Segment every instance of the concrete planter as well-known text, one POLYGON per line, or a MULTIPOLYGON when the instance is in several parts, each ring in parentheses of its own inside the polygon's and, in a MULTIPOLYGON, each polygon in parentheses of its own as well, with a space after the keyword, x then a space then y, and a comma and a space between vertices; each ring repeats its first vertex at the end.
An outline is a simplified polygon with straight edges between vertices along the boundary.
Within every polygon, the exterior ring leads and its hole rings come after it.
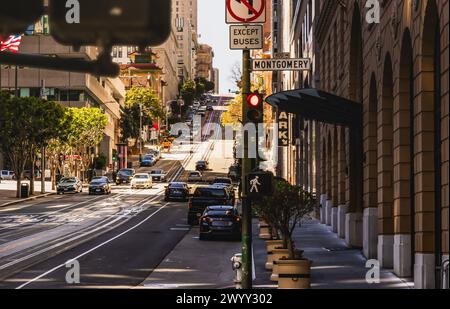
POLYGON ((278 265, 278 261, 273 261, 273 265, 272 272, 270 279, 270 280, 274 282, 278 282, 279 276, 278 265))
POLYGON ((266 269, 269 270, 273 270, 273 262, 284 258, 288 258, 289 254, 289 251, 286 249, 275 248, 269 253, 268 251, 268 256, 266 265, 265 266, 266 269))
POLYGON ((271 252, 275 249, 280 248, 283 246, 283 240, 267 240, 265 241, 266 245, 266 250, 267 252, 271 252))
POLYGON ((278 281, 278 289, 310 289, 310 271, 312 262, 308 260, 304 259, 302 260, 281 260, 277 261, 278 281))
POLYGON ((261 239, 272 239, 272 232, 270 226, 271 225, 269 225, 263 221, 262 220, 259 224, 259 230, 260 228, 259 237, 261 239))

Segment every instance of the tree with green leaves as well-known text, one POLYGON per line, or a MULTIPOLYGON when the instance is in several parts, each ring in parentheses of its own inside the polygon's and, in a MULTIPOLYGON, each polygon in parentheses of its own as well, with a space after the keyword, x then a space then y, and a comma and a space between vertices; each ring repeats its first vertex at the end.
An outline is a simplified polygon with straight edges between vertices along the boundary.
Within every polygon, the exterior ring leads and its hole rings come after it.
POLYGON ((192 80, 187 80, 181 87, 180 91, 182 99, 184 100, 186 106, 188 106, 192 105, 194 98, 195 100, 196 94, 196 83, 192 80))
POLYGON ((52 139, 60 137, 62 130, 62 120, 65 108, 53 102, 31 97, 24 98, 16 97, 12 97, 4 92, 0 96, 0 128, 0 148, 3 154, 8 158, 17 177, 17 197, 20 197, 21 177, 27 163, 31 160, 32 172, 31 170, 32 184, 34 180, 34 165, 37 152, 39 148, 48 144, 52 139))
MULTIPOLYGON (((85 170, 90 166, 92 152, 91 149, 96 146, 102 141, 105 129, 108 123, 108 117, 98 108, 69 108, 69 118, 71 119, 70 126, 68 130, 68 142, 71 153, 69 154, 77 154, 81 156, 82 160, 82 164, 85 170)), ((74 168, 73 155, 70 158, 70 165, 71 173, 74 174, 74 168)))
POLYGON ((154 93, 151 89, 142 87, 134 87, 127 92, 125 102, 125 107, 121 108, 122 113, 121 122, 120 124, 121 128, 123 141, 125 141, 129 138, 140 139, 140 122, 141 108, 142 110, 142 123, 150 125, 154 122, 165 117, 159 98, 154 93))

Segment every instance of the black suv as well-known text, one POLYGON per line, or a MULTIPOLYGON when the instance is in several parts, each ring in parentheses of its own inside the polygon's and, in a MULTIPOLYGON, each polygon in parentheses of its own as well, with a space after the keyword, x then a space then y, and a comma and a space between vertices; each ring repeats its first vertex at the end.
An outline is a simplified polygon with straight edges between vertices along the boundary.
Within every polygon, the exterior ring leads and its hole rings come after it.
POLYGON ((205 187, 197 187, 193 195, 189 200, 188 223, 190 225, 197 225, 199 222, 199 220, 206 208, 206 207, 216 205, 228 205, 232 206, 234 201, 234 197, 227 188, 223 186, 218 186, 212 185, 205 187))

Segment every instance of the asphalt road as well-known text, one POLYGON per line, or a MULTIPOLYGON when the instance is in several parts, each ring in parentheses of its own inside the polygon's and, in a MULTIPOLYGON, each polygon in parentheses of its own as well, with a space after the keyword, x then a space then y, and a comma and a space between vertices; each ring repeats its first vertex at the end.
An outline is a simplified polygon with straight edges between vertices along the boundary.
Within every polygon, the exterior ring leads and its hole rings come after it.
MULTIPOLYGON (((157 184, 153 190, 133 190, 125 186, 114 187, 112 196, 89 197, 86 193, 76 195, 54 196, 0 210, 0 288, 106 288, 133 287, 139 285, 191 229, 186 224, 187 203, 167 203, 163 201, 164 184, 157 184), (66 261, 76 260, 80 266, 80 284, 67 284, 66 275, 70 268, 66 268, 66 261)), ((169 171, 169 178, 184 179, 192 167, 198 155, 207 160, 212 154, 211 145, 215 142, 209 140, 210 136, 206 136, 201 143, 172 150, 175 159, 161 160, 156 167, 169 171), (194 150, 194 154, 190 154, 190 146, 194 150)), ((220 122, 220 110, 207 114, 206 125, 211 122, 220 122)), ((215 174, 214 163, 212 167, 211 175, 215 174)), ((150 168, 140 169, 144 172, 150 168)), ((219 105, 224 104, 221 98, 219 105)))

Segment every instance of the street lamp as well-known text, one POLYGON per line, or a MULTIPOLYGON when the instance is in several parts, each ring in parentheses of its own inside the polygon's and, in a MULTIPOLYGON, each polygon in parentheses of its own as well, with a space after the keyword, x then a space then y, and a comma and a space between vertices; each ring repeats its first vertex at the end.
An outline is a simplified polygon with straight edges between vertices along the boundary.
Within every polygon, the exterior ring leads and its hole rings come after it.
POLYGON ((140 118, 139 135, 138 141, 139 145, 139 162, 142 162, 142 144, 143 122, 143 118, 142 103, 139 104, 140 110, 140 118))

